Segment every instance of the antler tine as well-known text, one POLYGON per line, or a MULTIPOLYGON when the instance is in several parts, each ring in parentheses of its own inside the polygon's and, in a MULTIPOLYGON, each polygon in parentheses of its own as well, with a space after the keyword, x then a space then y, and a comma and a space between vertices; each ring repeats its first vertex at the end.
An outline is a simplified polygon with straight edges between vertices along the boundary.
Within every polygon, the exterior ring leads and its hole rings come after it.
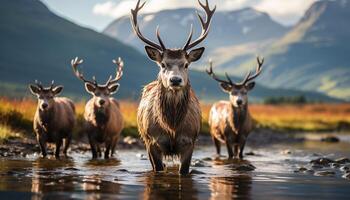
POLYGON ((113 63, 116 64, 117 68, 116 73, 116 75, 114 79, 113 80, 111 75, 110 77, 106 84, 107 86, 113 83, 115 83, 119 81, 123 75, 123 71, 124 63, 123 61, 119 56, 118 60, 113 60, 113 63))
POLYGON ((131 9, 131 21, 133 29, 136 34, 142 41, 148 45, 149 45, 161 51, 164 51, 165 49, 164 45, 161 41, 159 35, 159 33, 157 36, 160 43, 160 45, 159 45, 143 36, 139 28, 137 18, 138 13, 144 6, 146 2, 144 2, 140 7, 140 0, 138 0, 137 4, 136 5, 135 9, 131 9))
POLYGON ((245 84, 250 81, 254 79, 259 76, 262 71, 262 67, 264 62, 264 58, 263 57, 261 61, 259 57, 257 57, 257 65, 255 74, 251 76, 251 72, 249 72, 245 79, 244 78, 243 84, 245 84))
POLYGON ((44 89, 41 83, 42 82, 40 82, 37 80, 35 80, 35 83, 41 90, 44 89))
POLYGON ((156 31, 156 35, 159 42, 161 46, 161 47, 163 50, 166 49, 166 48, 160 36, 159 26, 158 24, 156 31))
POLYGON ((185 50, 190 43, 192 39, 193 33, 193 24, 191 24, 190 32, 186 43, 183 48, 185 50))
POLYGON ((50 89, 52 90, 54 86, 54 80, 52 80, 51 83, 50 89))
MULTIPOLYGON (((201 24, 202 30, 201 35, 195 41, 191 43, 190 41, 187 42, 183 49, 186 50, 188 50, 194 47, 203 41, 207 36, 209 32, 210 25, 212 18, 212 17, 216 10, 216 5, 213 10, 210 10, 209 4, 208 0, 206 0, 206 5, 202 4, 200 0, 198 0, 198 1, 200 5, 204 10, 206 14, 206 21, 204 21, 204 20, 198 12, 197 13, 199 19, 201 24)), ((192 36, 188 38, 191 39, 192 36)))
POLYGON ((215 80, 221 83, 230 84, 228 85, 233 85, 232 81, 231 80, 228 76, 226 72, 226 76, 228 79, 228 81, 222 80, 216 76, 214 72, 213 71, 212 67, 213 65, 211 60, 210 59, 209 64, 210 64, 209 69, 206 70, 207 74, 213 78, 215 80))
POLYGON ((97 83, 95 79, 93 77, 94 81, 90 81, 84 78, 83 74, 79 71, 77 67, 79 67, 77 66, 83 63, 83 59, 79 59, 77 56, 76 58, 71 60, 71 65, 73 69, 74 73, 76 76, 78 78, 84 82, 85 83, 89 83, 97 86, 97 83))

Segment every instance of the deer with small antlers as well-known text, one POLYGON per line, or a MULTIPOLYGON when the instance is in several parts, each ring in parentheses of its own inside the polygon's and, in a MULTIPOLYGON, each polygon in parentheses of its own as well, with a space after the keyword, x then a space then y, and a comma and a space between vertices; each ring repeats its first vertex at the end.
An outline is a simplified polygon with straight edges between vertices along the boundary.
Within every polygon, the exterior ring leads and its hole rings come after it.
POLYGON ((247 138, 254 126, 253 120, 248 109, 248 98, 247 93, 254 88, 255 84, 254 80, 261 73, 264 60, 257 59, 257 66, 255 74, 248 73, 242 82, 238 83, 234 83, 226 73, 226 80, 223 80, 214 74, 212 67, 212 63, 210 60, 210 67, 207 73, 215 80, 219 82, 223 91, 229 94, 229 101, 221 101, 214 104, 210 110, 209 119, 210 132, 215 145, 217 154, 220 155, 220 151, 221 143, 226 144, 229 158, 237 157, 239 153, 239 158, 243 160, 243 152, 247 138), (234 147, 234 153, 232 150, 232 144, 234 147))
POLYGON ((32 94, 38 98, 38 104, 34 118, 33 123, 34 130, 36 134, 36 138, 39 144, 43 158, 47 156, 46 146, 47 142, 56 144, 55 157, 58 158, 60 157, 60 148, 64 142, 64 147, 63 152, 66 157, 67 155, 67 151, 71 141, 72 135, 72 131, 74 127, 75 123, 75 107, 73 103, 70 99, 63 97, 56 97, 63 91, 63 86, 54 86, 53 80, 50 87, 44 87, 37 80, 35 84, 30 84, 29 88, 32 94))
POLYGON ((160 69, 157 80, 149 84, 144 87, 138 111, 137 117, 139 132, 145 144, 154 171, 164 171, 163 156, 179 156, 181 165, 179 170, 180 174, 188 174, 195 142, 201 127, 201 112, 198 100, 194 92, 191 87, 188 74, 188 69, 190 64, 200 59, 205 49, 204 47, 190 50, 202 42, 208 35, 211 20, 216 8, 211 11, 207 0, 205 5, 199 1, 200 6, 205 10, 206 16, 206 21, 198 14, 199 19, 202 27, 202 32, 198 39, 192 42, 193 26, 191 26, 191 30, 186 43, 182 49, 172 49, 166 48, 160 36, 158 27, 156 33, 159 44, 150 40, 143 36, 139 28, 137 17, 138 13, 146 3, 140 4, 140 0, 136 3, 136 8, 131 10, 131 20, 132 26, 137 36, 146 44, 145 49, 149 58, 157 64, 160 69))
POLYGON ((84 129, 87 132, 92 153, 92 157, 96 158, 101 156, 100 144, 104 142, 105 146, 104 158, 107 159, 114 154, 117 143, 121 132, 123 128, 123 117, 120 110, 120 106, 117 100, 110 96, 116 93, 120 85, 118 82, 121 78, 123 74, 123 62, 120 57, 118 60, 113 60, 113 62, 117 67, 115 78, 110 76, 107 82, 102 85, 97 83, 97 82, 94 76, 92 81, 85 79, 82 73, 78 69, 78 65, 82 64, 84 60, 76 58, 71 61, 71 65, 77 78, 84 82, 86 91, 93 96, 86 104, 84 115, 85 122, 84 129))

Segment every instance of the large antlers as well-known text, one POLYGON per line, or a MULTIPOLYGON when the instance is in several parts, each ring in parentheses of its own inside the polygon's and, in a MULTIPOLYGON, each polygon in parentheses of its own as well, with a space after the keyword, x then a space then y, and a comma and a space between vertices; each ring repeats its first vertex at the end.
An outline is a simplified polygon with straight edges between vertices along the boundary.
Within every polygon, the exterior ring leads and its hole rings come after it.
POLYGON ((114 79, 112 79, 112 76, 110 76, 106 84, 104 85, 108 86, 112 84, 116 83, 120 80, 123 75, 123 69, 124 63, 120 57, 119 56, 118 60, 113 60, 113 62, 117 67, 116 74, 114 79))
POLYGON ((141 6, 140 4, 140 0, 138 0, 135 9, 131 9, 131 20, 132 26, 135 32, 140 39, 147 44, 161 51, 163 51, 166 49, 165 46, 160 37, 159 31, 159 27, 157 27, 157 31, 156 32, 158 40, 160 44, 161 45, 159 45, 143 36, 139 28, 138 22, 137 19, 138 12, 143 8, 146 2, 144 2, 141 6))
POLYGON ((77 66, 83 63, 83 59, 79 59, 77 56, 76 58, 71 60, 71 65, 76 76, 78 78, 84 82, 85 83, 89 83, 94 85, 97 86, 97 82, 96 81, 94 77, 93 80, 93 81, 88 80, 84 78, 83 74, 79 71, 77 67, 79 67, 77 66))
MULTIPOLYGON (((115 76, 115 78, 114 79, 111 75, 105 85, 102 86, 105 87, 115 83, 119 81, 123 75, 123 69, 124 63, 120 57, 119 56, 118 60, 113 60, 113 63, 116 64, 117 68, 115 76)), ((76 76, 77 77, 85 83, 88 83, 98 86, 98 84, 95 78, 96 77, 93 77, 93 81, 88 80, 84 78, 83 74, 78 70, 78 65, 82 64, 83 62, 83 60, 76 57, 77 58, 73 59, 72 58, 71 65, 76 76)))
MULTIPOLYGON (((202 18, 198 12, 197 13, 198 16, 201 23, 202 30, 201 34, 198 39, 197 39, 193 42, 191 42, 193 34, 193 27, 191 24, 191 30, 186 43, 184 47, 183 46, 183 50, 188 50, 194 47, 203 41, 207 36, 209 32, 209 29, 212 17, 216 9, 216 5, 213 10, 210 10, 208 0, 206 0, 206 5, 202 4, 199 0, 198 1, 200 5, 204 10, 206 14, 206 21, 202 18)), ((145 43, 163 52, 166 48, 163 42, 160 37, 159 28, 158 26, 156 32, 156 33, 159 44, 155 43, 143 36, 139 28, 138 22, 137 19, 138 12, 144 7, 145 3, 144 1, 144 3, 140 5, 140 0, 138 0, 135 9, 131 9, 131 20, 132 26, 135 32, 140 39, 145 43)))
POLYGON ((223 80, 217 77, 214 73, 212 67, 212 62, 210 59, 209 63, 210 65, 209 69, 206 70, 208 74, 209 75, 215 80, 221 83, 227 84, 233 86, 240 87, 259 76, 262 71, 262 67, 264 62, 264 58, 260 59, 261 58, 257 57, 257 66, 256 71, 254 75, 251 75, 251 74, 250 70, 242 82, 238 83, 234 83, 230 78, 227 73, 225 73, 226 77, 227 80, 223 80))
POLYGON ((193 42, 191 42, 193 33, 193 27, 191 24, 191 30, 187 41, 185 47, 184 45, 183 50, 188 50, 194 47, 203 41, 207 36, 209 32, 210 25, 212 17, 215 12, 216 8, 216 5, 213 10, 210 10, 208 0, 206 0, 206 5, 202 4, 200 0, 198 0, 198 1, 200 5, 204 10, 206 14, 206 19, 205 23, 203 18, 202 18, 198 12, 197 13, 199 19, 201 23, 202 30, 201 34, 198 39, 197 39, 193 42))
POLYGON ((210 65, 209 69, 206 70, 206 71, 208 74, 209 75, 215 80, 221 83, 232 85, 234 85, 234 84, 230 78, 229 77, 227 73, 225 73, 227 80, 223 80, 217 77, 213 71, 212 67, 213 65, 212 61, 210 59, 209 63, 210 65))
POLYGON ((264 58, 261 59, 261 61, 259 57, 257 57, 257 64, 256 71, 254 75, 251 75, 251 72, 249 71, 245 78, 239 85, 244 85, 248 82, 254 79, 259 76, 262 70, 262 67, 264 62, 264 58))

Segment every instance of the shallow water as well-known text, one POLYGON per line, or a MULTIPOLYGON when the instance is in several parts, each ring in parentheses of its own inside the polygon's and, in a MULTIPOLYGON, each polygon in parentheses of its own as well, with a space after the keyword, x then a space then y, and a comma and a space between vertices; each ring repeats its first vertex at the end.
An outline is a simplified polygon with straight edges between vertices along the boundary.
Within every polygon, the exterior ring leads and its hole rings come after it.
MULTIPOLYGON (((214 154, 214 146, 205 146, 197 148, 194 153, 193 160, 198 167, 192 166, 193 175, 182 177, 177 174, 176 166, 171 168, 165 173, 153 174, 149 161, 143 156, 147 153, 142 150, 119 150, 117 159, 91 161, 89 152, 70 154, 74 159, 56 160, 54 158, 42 159, 35 155, 31 155, 26 158, 16 159, 0 159, 0 199, 18 198, 35 199, 49 198, 62 199, 72 198, 77 199, 234 199, 327 199, 347 199, 350 194, 350 181, 342 178, 340 170, 335 170, 335 176, 328 177, 316 176, 306 173, 295 173, 294 171, 301 166, 307 165, 310 160, 324 156, 331 158, 350 157, 350 143, 346 142, 331 144, 314 141, 308 141, 303 143, 291 144, 280 144, 262 147, 247 147, 246 152, 253 151, 256 155, 245 157, 244 164, 250 163, 257 168, 253 171, 237 171, 235 162, 227 162, 224 157, 217 161, 210 161, 209 157, 214 154)), ((177 165, 172 162, 168 162, 167 165, 177 165)), ((226 149, 222 145, 222 150, 225 154, 226 149)))

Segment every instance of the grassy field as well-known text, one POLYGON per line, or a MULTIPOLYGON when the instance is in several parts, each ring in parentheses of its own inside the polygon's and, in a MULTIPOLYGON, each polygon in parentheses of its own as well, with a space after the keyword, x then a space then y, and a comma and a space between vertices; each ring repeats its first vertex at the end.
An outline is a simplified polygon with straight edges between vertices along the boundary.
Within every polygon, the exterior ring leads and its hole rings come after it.
MULTIPOLYGON (((263 128, 267 128, 280 131, 332 131, 349 130, 350 126, 350 104, 316 104, 294 105, 274 105, 254 104, 250 106, 250 110, 254 118, 257 122, 258 127, 263 128)), ((32 135, 32 121, 36 107, 36 100, 32 99, 12 100, 4 98, 0 98, 0 141, 9 137, 16 137, 24 135, 32 135)), ((137 103, 128 101, 121 101, 122 110, 125 120, 125 128, 122 134, 125 135, 137 136, 137 125, 136 121, 137 103)), ((78 126, 76 126, 75 134, 76 138, 81 136, 81 127, 83 120, 84 102, 80 102, 76 104, 78 126)), ((211 105, 202 105, 203 123, 202 134, 208 134, 208 116, 211 105)))

